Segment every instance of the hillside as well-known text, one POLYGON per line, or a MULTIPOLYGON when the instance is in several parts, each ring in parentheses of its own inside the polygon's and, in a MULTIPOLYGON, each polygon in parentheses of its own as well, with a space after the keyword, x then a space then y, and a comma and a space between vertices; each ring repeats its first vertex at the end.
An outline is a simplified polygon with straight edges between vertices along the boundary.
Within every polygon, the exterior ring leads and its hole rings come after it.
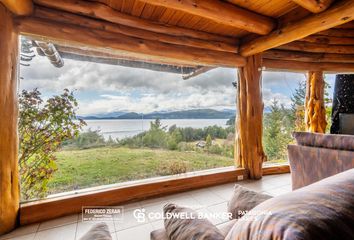
POLYGON ((133 112, 122 113, 120 112, 115 117, 111 113, 108 117, 107 114, 80 117, 86 119, 93 119, 97 120, 102 119, 142 119, 140 118, 149 119, 157 119, 155 118, 164 119, 228 119, 233 116, 234 116, 235 112, 231 110, 227 110, 221 111, 210 109, 197 109, 193 110, 176 111, 168 112, 157 112, 145 114, 142 116, 141 114, 133 112))

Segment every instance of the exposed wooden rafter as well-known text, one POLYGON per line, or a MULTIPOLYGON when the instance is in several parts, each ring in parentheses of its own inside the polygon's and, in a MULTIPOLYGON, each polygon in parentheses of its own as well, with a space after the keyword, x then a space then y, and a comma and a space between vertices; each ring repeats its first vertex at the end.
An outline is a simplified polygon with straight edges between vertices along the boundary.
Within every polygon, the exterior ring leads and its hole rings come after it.
POLYGON ((300 41, 297 41, 289 43, 280 46, 275 49, 298 51, 310 52, 323 53, 327 53, 348 54, 354 54, 354 45, 333 45, 322 43, 313 43, 300 41))
POLYGON ((193 71, 189 73, 186 73, 182 74, 182 78, 183 80, 187 80, 197 76, 213 69, 215 68, 213 67, 200 67, 198 68, 197 68, 193 71))
POLYGON ((301 39, 301 41, 313 43, 325 44, 336 45, 354 45, 354 38, 352 37, 342 37, 328 36, 316 35, 312 35, 305 38, 301 39))
POLYGON ((303 62, 295 61, 279 60, 267 59, 263 59, 263 66, 265 70, 271 70, 280 71, 278 70, 287 71, 297 71, 301 72, 314 71, 319 71, 339 73, 354 73, 354 63, 344 63, 322 62, 303 62))
POLYGON ((133 60, 122 59, 112 58, 96 57, 81 55, 70 53, 65 52, 61 52, 62 57, 66 59, 70 59, 80 61, 99 63, 105 64, 122 66, 127 67, 144 69, 162 72, 164 72, 182 74, 190 74, 200 68, 198 67, 187 67, 170 65, 153 63, 146 62, 133 60))
POLYGON ((332 3, 335 0, 291 0, 293 1, 304 8, 314 13, 317 13, 325 11, 332 3))
MULTIPOLYGON (((105 51, 100 51, 99 49, 95 49, 86 47, 82 48, 81 47, 69 46, 56 43, 56 47, 59 52, 64 55, 66 54, 71 55, 81 56, 93 58, 112 59, 128 60, 133 61, 140 61, 144 60, 147 63, 155 63, 169 65, 169 62, 165 62, 160 59, 159 61, 154 61, 150 59, 143 59, 132 56, 128 56, 120 53, 116 51, 107 52, 105 51)), ((178 66, 194 68, 198 67, 198 65, 193 64, 195 65, 188 64, 190 65, 183 64, 185 65, 180 65, 178 66)))
POLYGON ((4 4, 10 11, 16 15, 18 15, 23 16, 32 14, 33 10, 33 4, 32 0, 0 0, 0 3, 4 4))
POLYGON ((186 12, 195 15, 215 21, 215 22, 241 29, 251 32, 263 35, 268 34, 275 26, 275 21, 271 18, 264 16, 248 10, 244 9, 232 4, 220 1, 210 0, 140 0, 142 1, 151 4, 165 7, 186 12))
POLYGON ((235 39, 233 44, 224 42, 200 39, 183 36, 174 36, 162 33, 158 33, 133 27, 126 26, 105 21, 92 19, 92 18, 85 17, 65 12, 41 7, 37 7, 34 12, 34 16, 38 17, 52 20, 67 24, 74 24, 80 26, 96 29, 103 29, 111 32, 123 34, 128 36, 137 37, 144 39, 168 43, 205 49, 229 52, 238 53, 238 41, 235 39))
POLYGON ((60 68, 64 66, 64 62, 61 55, 60 54, 57 50, 55 46, 51 43, 44 42, 40 41, 32 41, 34 46, 37 48, 37 53, 42 56, 46 56, 52 64, 54 66, 58 68, 60 68))
POLYGON ((268 50, 262 54, 263 58, 267 59, 280 60, 294 61, 299 62, 325 62, 330 63, 328 62, 341 63, 354 63, 354 54, 343 54, 321 53, 314 53, 297 51, 277 50, 268 50))
POLYGON ((245 59, 240 55, 232 53, 208 50, 171 44, 148 40, 127 36, 123 34, 114 33, 103 30, 93 29, 52 21, 31 17, 16 18, 18 30, 25 35, 42 38, 55 42, 70 44, 83 47, 88 46, 104 52, 118 51, 128 56, 135 56, 144 59, 154 59, 157 61, 161 60, 173 64, 178 64, 182 65, 186 64, 208 66, 238 67, 245 65, 245 59))
POLYGON ((231 38, 221 36, 204 32, 180 27, 176 26, 159 23, 143 19, 130 15, 117 11, 110 7, 100 3, 80 0, 73 1, 69 0, 54 1, 50 0, 35 0, 35 3, 44 6, 51 8, 62 10, 76 14, 85 15, 92 18, 101 19, 114 23, 120 24, 126 26, 132 27, 159 33, 162 33, 175 36, 186 37, 184 36, 200 39, 211 41, 216 41, 228 43, 235 44, 235 40, 231 38))
POLYGON ((240 51, 243 56, 248 56, 262 52, 269 49, 277 47, 281 45, 295 41, 316 33, 345 23, 350 21, 354 19, 354 1, 350 0, 344 0, 337 3, 338 4, 333 4, 331 8, 324 12, 314 15, 308 17, 304 19, 287 25, 279 29, 274 31, 268 35, 261 37, 246 43, 242 45, 240 51))

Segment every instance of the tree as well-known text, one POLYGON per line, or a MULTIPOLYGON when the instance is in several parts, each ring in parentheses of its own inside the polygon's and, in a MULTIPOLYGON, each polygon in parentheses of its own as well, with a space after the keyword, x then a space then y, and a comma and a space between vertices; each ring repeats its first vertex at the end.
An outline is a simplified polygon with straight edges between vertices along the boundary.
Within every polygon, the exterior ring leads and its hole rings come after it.
POLYGON ((32 91, 23 90, 19 97, 19 134, 20 138, 19 153, 19 163, 21 179, 21 186, 22 198, 27 199, 41 197, 45 197, 47 190, 47 183, 57 169, 56 162, 56 158, 54 154, 61 146, 64 141, 71 139, 79 134, 79 132, 85 123, 82 119, 77 119, 76 114, 77 102, 72 93, 65 89, 61 95, 54 96, 45 101, 41 98, 41 94, 36 88, 32 91))
POLYGON ((292 130, 299 131, 305 131, 305 124, 304 120, 305 112, 305 106, 306 86, 306 81, 299 81, 298 86, 295 90, 291 97, 292 104, 291 105, 291 110, 289 116, 289 126, 290 126, 292 130))
POLYGON ((279 105, 277 100, 273 99, 270 107, 272 111, 265 116, 263 142, 264 140, 265 151, 269 160, 284 160, 286 153, 286 147, 288 143, 289 139, 288 135, 289 135, 285 127, 284 121, 285 121, 284 111, 284 107, 279 105))
POLYGON ((162 148, 166 147, 167 143, 167 135, 165 131, 167 127, 166 126, 162 126, 160 119, 155 119, 155 121, 151 122, 149 131, 147 131, 143 138, 143 145, 148 147, 155 148, 162 148))
POLYGON ((212 139, 210 134, 208 134, 206 138, 206 143, 205 147, 208 149, 210 149, 210 148, 212 145, 212 139))

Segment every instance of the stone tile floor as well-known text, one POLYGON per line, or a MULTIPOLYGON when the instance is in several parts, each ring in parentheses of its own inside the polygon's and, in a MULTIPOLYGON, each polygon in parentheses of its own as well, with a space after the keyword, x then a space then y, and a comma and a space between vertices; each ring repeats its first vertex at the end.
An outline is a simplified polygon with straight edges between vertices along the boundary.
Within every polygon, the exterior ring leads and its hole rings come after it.
MULTIPOLYGON (((158 217, 159 213, 162 213, 162 208, 166 203, 170 202, 189 207, 206 214, 219 213, 226 212, 227 206, 227 202, 231 197, 234 183, 230 183, 191 191, 143 201, 123 206, 124 208, 124 214, 123 221, 115 221, 107 222, 112 235, 112 240, 146 240, 150 239, 150 231, 163 227, 163 221, 155 218, 146 218, 145 221, 139 222, 135 218, 133 214, 134 210, 139 208, 144 209, 145 213, 153 213, 158 217)), ((63 217, 44 222, 21 227, 7 234, 0 237, 0 240, 10 239, 15 240, 78 240, 96 222, 81 222, 81 214, 74 214, 72 215, 63 217)), ((253 181, 249 180, 238 182, 240 184, 253 190, 266 193, 275 196, 287 193, 291 191, 291 179, 290 174, 266 175, 261 181, 253 181)), ((228 220, 220 216, 221 217, 209 219, 215 224, 220 224, 228 220)))

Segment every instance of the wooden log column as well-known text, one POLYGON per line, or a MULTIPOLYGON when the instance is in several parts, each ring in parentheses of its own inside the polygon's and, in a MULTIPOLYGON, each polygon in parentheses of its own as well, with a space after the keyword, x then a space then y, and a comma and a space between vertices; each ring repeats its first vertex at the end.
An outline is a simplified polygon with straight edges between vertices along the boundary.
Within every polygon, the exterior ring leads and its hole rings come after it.
POLYGON ((263 150, 262 139, 262 129, 263 107, 261 81, 261 73, 262 59, 260 55, 256 55, 247 57, 245 67, 239 68, 238 72, 237 95, 237 100, 236 98, 237 105, 235 137, 235 156, 236 166, 246 168, 249 172, 249 177, 252 179, 260 179, 262 176, 262 164, 266 158, 263 150))
POLYGON ((324 98, 324 90, 325 84, 322 71, 310 71, 308 74, 306 93, 305 102, 305 123, 307 131, 312 132, 325 133, 327 124, 326 119, 326 112, 324 98))
POLYGON ((18 54, 18 35, 14 30, 12 17, 9 11, 0 3, 0 91, 0 176, 0 235, 11 230, 16 226, 19 207, 19 187, 18 164, 18 148, 17 125, 17 114, 18 110, 17 103, 17 76, 18 54))

